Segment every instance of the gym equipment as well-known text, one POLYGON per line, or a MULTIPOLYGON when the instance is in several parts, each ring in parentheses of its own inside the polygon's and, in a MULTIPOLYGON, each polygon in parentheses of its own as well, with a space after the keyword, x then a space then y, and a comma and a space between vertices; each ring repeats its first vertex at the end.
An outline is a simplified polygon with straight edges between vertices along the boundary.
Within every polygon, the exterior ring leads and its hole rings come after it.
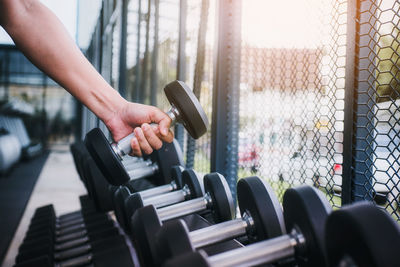
POLYGON ((65 250, 60 262, 53 254, 47 255, 37 255, 36 257, 23 259, 17 257, 17 266, 61 266, 65 267, 78 266, 85 266, 88 264, 92 264, 95 266, 102 266, 106 267, 113 266, 135 266, 134 261, 129 248, 124 237, 120 236, 106 239, 99 242, 66 251, 65 250), (43 262, 43 258, 47 258, 47 262, 43 262))
MULTIPOLYGON (((162 185, 167 183, 171 181, 169 173, 171 167, 177 165, 184 166, 183 155, 180 147, 178 142, 174 139, 172 143, 166 143, 164 142, 162 147, 158 150, 153 151, 152 155, 149 155, 147 160, 142 160, 131 163, 125 166, 123 163, 125 169, 123 170, 129 177, 129 182, 133 180, 148 178, 154 182, 158 185, 162 185)), ((111 184, 115 179, 119 179, 116 174, 111 174, 113 175, 109 177, 105 177, 107 181, 111 184)))
POLYGON ((129 224, 132 216, 138 209, 148 205, 152 205, 156 208, 159 208, 187 200, 196 198, 200 198, 203 194, 199 181, 198 176, 194 170, 185 170, 181 173, 173 167, 171 174, 172 177, 176 175, 181 176, 181 189, 167 193, 145 197, 140 193, 130 194, 129 190, 125 187, 120 187, 115 193, 114 201, 115 209, 115 214, 120 225, 129 232, 129 224))
POLYGON ((327 257, 325 247, 325 223, 329 213, 331 212, 331 208, 323 193, 314 188, 307 186, 300 186, 302 187, 288 189, 285 193, 283 199, 283 206, 286 229, 289 234, 263 241, 251 244, 242 248, 235 249, 208 257, 204 252, 200 251, 187 253, 167 261, 163 266, 167 267, 176 266, 187 266, 191 265, 200 266, 254 266, 264 264, 273 263, 294 258, 297 265, 300 266, 319 267, 328 266, 327 257))
POLYGON ((196 249, 227 240, 243 236, 247 236, 250 242, 256 242, 286 234, 282 210, 278 200, 271 187, 259 178, 254 176, 239 180, 237 187, 238 200, 241 213, 241 217, 233 220, 224 222, 217 224, 191 232, 190 233, 185 223, 181 220, 175 220, 167 222, 163 225, 157 235, 156 240, 158 255, 160 262, 164 262, 166 259, 175 257, 178 255, 193 251, 196 249))
POLYGON ((190 214, 208 211, 212 213, 214 221, 219 222, 230 220, 234 217, 235 213, 233 199, 228 185, 224 177, 218 173, 209 173, 204 178, 204 186, 206 194, 202 197, 182 202, 181 203, 157 209, 152 205, 146 206, 137 210, 132 217, 130 226, 133 240, 137 245, 138 253, 145 265, 152 267, 157 259, 157 253, 155 245, 155 238, 156 234, 160 229, 163 222, 190 214))
POLYGON ((357 266, 370 267, 374 266, 385 267, 399 266, 400 230, 399 224, 391 218, 389 214, 368 202, 359 202, 348 206, 345 206, 339 210, 335 211, 328 217, 326 227, 326 244, 328 257, 330 266, 357 266))
POLYGON ((1 133, 0 131, 0 174, 4 174, 5 173, 16 163, 17 163, 21 156, 21 145, 19 141, 15 135, 8 133, 1 133))
MULTIPOLYGON (((122 139, 117 143, 110 144, 104 134, 99 128, 94 128, 85 136, 85 145, 103 174, 112 185, 121 185, 127 182, 130 178, 126 172, 121 162, 123 156, 131 153, 131 148, 130 144, 131 140, 134 136, 134 132, 122 139)), ((206 132, 208 125, 208 120, 206 115, 193 93, 186 84, 180 81, 175 81, 168 84, 164 89, 166 96, 171 104, 171 109, 166 113, 172 120, 171 126, 177 122, 181 122, 192 137, 196 139, 206 132)), ((172 165, 179 165, 178 162, 172 165)))

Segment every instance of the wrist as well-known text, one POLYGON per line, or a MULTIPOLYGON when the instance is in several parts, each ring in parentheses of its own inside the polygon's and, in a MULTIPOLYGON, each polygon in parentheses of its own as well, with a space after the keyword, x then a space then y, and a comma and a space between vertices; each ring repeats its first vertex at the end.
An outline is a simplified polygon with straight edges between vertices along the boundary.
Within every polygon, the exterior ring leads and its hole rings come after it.
POLYGON ((96 107, 92 110, 99 118, 101 120, 107 125, 109 121, 111 121, 120 114, 127 104, 129 102, 122 97, 121 97, 119 93, 110 86, 109 88, 100 90, 95 90, 96 107))

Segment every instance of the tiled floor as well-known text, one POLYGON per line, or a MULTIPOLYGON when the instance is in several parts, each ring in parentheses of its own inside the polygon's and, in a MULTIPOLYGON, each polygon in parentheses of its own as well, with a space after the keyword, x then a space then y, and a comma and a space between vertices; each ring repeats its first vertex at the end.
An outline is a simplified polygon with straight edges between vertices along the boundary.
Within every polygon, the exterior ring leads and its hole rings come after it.
POLYGON ((80 208, 78 196, 85 194, 87 194, 79 178, 74 165, 71 153, 69 151, 69 147, 65 145, 52 146, 52 151, 47 160, 38 180, 19 226, 16 232, 5 259, 3 263, 3 267, 13 266, 18 250, 18 248, 24 237, 31 217, 36 208, 48 204, 53 204, 58 215, 74 211, 80 208))

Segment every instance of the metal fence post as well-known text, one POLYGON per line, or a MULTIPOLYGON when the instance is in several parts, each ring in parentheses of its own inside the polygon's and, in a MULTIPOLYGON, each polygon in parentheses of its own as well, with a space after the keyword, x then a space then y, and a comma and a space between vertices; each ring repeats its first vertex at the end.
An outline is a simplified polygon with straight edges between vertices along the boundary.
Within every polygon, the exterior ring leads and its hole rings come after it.
POLYGON ((342 205, 352 203, 352 181, 354 176, 353 169, 353 115, 354 95, 356 76, 356 40, 357 26, 356 22, 357 14, 357 0, 350 0, 347 4, 347 27, 346 60, 345 98, 344 119, 344 124, 343 155, 343 162, 342 185, 342 196, 341 194, 342 205))
MULTIPOLYGON (((179 30, 178 45, 177 68, 177 79, 182 81, 186 81, 186 29, 187 7, 187 0, 180 0, 179 13, 179 30)), ((180 145, 183 150, 184 140, 184 127, 180 124, 175 125, 175 137, 180 145)))
POLYGON ((139 102, 140 98, 140 88, 141 80, 140 82, 141 75, 140 71, 141 67, 140 60, 140 53, 141 33, 141 26, 142 16, 141 5, 142 1, 138 0, 138 12, 137 33, 137 45, 136 58, 135 75, 135 79, 134 90, 133 99, 135 102, 139 102))
POLYGON ((220 0, 217 10, 218 16, 218 37, 216 49, 216 63, 214 79, 213 102, 211 149, 211 171, 221 172, 226 178, 232 191, 233 196, 236 197, 236 189, 238 158, 238 143, 239 121, 239 95, 240 73, 241 45, 241 1, 220 0))
POLYGON ((369 23, 374 23, 373 14, 366 12, 362 12, 363 7, 367 9, 374 2, 369 0, 359 3, 358 9, 359 17, 358 15, 357 40, 357 58, 358 62, 357 67, 357 75, 355 95, 355 115, 353 140, 354 140, 353 148, 354 162, 354 173, 352 201, 363 200, 372 200, 373 197, 372 178, 373 180, 372 169, 373 164, 372 160, 373 152, 372 144, 374 138, 372 134, 374 126, 371 122, 373 119, 373 109, 376 103, 372 96, 370 97, 371 91, 375 91, 375 85, 370 83, 370 75, 374 75, 374 66, 368 62, 372 61, 369 57, 370 53, 375 50, 375 44, 372 38, 377 32, 374 26, 369 23), (365 38, 359 38, 362 34, 365 38))
POLYGON ((119 69, 118 90, 122 97, 126 98, 126 76, 127 68, 126 70, 127 65, 126 61, 127 53, 127 11, 128 0, 122 0, 121 11, 121 25, 120 40, 119 61, 119 69))
POLYGON ((147 89, 148 60, 149 56, 149 41, 150 27, 151 7, 151 0, 148 0, 147 12, 146 21, 146 26, 145 45, 145 49, 142 68, 141 76, 141 81, 139 91, 138 89, 139 101, 141 103, 145 103, 145 102, 147 95, 146 93, 147 89))
POLYGON ((158 41, 159 27, 159 0, 154 0, 155 9, 154 12, 154 29, 153 46, 152 57, 150 86, 150 104, 154 106, 157 106, 157 97, 158 77, 158 71, 157 67, 158 61, 158 47, 159 39, 158 41))

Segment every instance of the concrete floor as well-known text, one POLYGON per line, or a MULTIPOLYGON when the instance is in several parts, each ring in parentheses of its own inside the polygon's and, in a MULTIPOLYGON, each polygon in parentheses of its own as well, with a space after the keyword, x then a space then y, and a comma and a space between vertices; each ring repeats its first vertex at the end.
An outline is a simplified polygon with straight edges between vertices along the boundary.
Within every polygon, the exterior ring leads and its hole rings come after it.
POLYGON ((80 209, 79 196, 87 193, 81 182, 76 171, 71 154, 67 145, 54 145, 39 177, 25 211, 3 263, 3 267, 13 266, 15 258, 18 252, 18 248, 24 237, 31 218, 36 208, 50 204, 54 204, 57 216, 80 209))

